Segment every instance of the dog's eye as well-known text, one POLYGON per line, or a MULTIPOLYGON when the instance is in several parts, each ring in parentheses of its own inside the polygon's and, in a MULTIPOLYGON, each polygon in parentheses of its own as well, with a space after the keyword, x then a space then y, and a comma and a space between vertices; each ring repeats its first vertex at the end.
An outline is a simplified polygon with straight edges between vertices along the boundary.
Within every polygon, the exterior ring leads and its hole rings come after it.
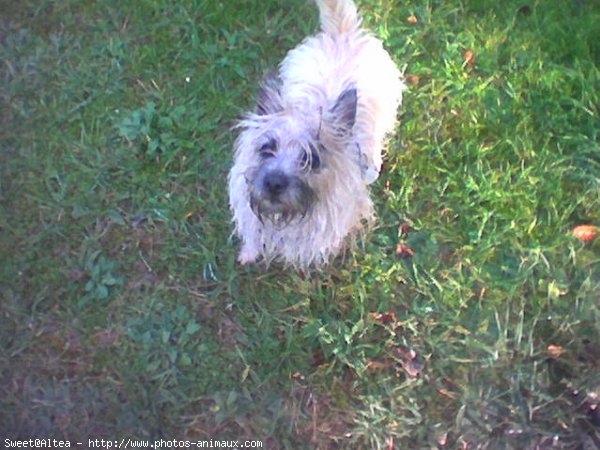
POLYGON ((310 167, 310 170, 316 170, 320 168, 321 164, 319 152, 316 147, 312 144, 309 145, 309 150, 302 153, 302 160, 301 162, 303 167, 310 167))
POLYGON ((275 139, 270 139, 262 145, 258 150, 259 154, 262 158, 269 158, 275 156, 274 154, 276 150, 277 144, 275 139))

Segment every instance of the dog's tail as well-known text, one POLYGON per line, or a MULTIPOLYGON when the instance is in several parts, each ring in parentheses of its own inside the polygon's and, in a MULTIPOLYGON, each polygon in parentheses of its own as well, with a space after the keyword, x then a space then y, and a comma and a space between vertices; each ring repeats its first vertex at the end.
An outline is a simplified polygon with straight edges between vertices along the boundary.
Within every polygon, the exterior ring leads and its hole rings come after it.
POLYGON ((340 34, 357 30, 360 26, 361 20, 358 14, 356 6, 353 0, 315 0, 320 12, 321 29, 326 33, 334 35, 340 34))

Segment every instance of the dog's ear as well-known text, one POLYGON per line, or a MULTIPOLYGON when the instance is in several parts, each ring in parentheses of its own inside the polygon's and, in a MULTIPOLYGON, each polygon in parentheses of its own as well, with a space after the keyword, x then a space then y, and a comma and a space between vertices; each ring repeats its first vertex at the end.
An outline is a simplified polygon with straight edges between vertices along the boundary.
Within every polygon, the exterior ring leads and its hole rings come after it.
POLYGON ((277 74, 271 71, 262 81, 257 98, 257 102, 256 113, 259 115, 266 115, 276 113, 283 110, 281 99, 280 88, 281 82, 277 74))
POLYGON ((339 126, 343 127, 345 130, 350 131, 353 127, 356 119, 357 103, 357 92, 356 88, 349 88, 342 92, 331 109, 330 111, 333 121, 339 126))

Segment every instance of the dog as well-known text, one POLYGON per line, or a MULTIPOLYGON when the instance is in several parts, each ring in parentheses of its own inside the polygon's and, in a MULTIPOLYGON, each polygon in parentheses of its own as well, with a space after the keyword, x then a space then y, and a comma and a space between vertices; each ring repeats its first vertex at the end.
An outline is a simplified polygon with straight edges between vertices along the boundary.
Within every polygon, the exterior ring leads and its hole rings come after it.
POLYGON ((287 54, 277 71, 266 76, 260 87, 255 109, 244 116, 237 126, 240 132, 235 143, 234 163, 229 174, 229 196, 235 230, 242 242, 238 260, 241 264, 278 260, 289 266, 304 268, 321 266, 346 249, 374 218, 373 206, 368 186, 377 179, 382 165, 382 150, 389 134, 395 127, 397 113, 405 87, 401 73, 379 40, 363 28, 355 3, 351 0, 315 0, 320 14, 321 32, 305 40, 287 54))

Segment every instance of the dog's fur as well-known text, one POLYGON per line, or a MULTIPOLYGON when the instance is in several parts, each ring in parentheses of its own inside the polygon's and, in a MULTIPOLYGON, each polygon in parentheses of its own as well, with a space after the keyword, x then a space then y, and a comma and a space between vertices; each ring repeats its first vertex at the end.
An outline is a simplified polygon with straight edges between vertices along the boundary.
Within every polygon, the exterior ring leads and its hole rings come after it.
POLYGON ((373 219, 373 209, 367 185, 378 177, 382 161, 381 153, 387 134, 393 130, 404 87, 401 74, 380 42, 361 27, 361 21, 353 0, 315 0, 319 9, 322 32, 305 40, 301 45, 290 51, 281 64, 278 73, 269 75, 262 84, 255 111, 247 115, 240 123, 241 132, 235 144, 235 161, 229 176, 229 194, 236 234, 241 238, 242 246, 238 259, 242 263, 278 259, 299 268, 326 263, 343 249, 362 228, 373 219))

